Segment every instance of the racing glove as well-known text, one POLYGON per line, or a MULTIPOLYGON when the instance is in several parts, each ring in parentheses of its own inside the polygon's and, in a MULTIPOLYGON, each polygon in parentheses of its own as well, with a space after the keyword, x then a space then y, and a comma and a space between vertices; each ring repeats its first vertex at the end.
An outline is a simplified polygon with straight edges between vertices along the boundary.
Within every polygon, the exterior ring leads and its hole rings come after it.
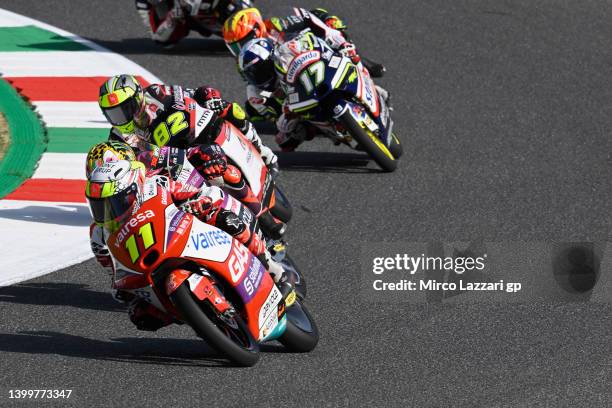
POLYGON ((90 228, 90 243, 91 249, 97 261, 107 272, 112 273, 113 271, 113 264, 111 256, 103 236, 103 228, 93 223, 90 228))
POLYGON ((213 203, 211 198, 202 194, 198 194, 196 197, 185 202, 179 206, 179 209, 183 211, 194 215, 199 218, 205 218, 211 211, 213 207, 213 203))
POLYGON ((199 87, 194 94, 194 98, 198 104, 213 111, 218 114, 222 118, 226 116, 232 104, 223 99, 219 90, 211 87, 199 87))
POLYGON ((264 145, 260 145, 260 152, 263 160, 270 171, 274 178, 279 172, 278 158, 276 154, 268 147, 264 145))
POLYGON ((353 43, 348 42, 344 42, 346 43, 342 44, 339 50, 340 54, 350 59, 354 64, 358 64, 361 60, 360 56, 358 55, 355 47, 353 43))
POLYGON ((212 144, 205 147, 199 146, 190 150, 188 154, 188 158, 194 165, 198 171, 199 171, 208 179, 219 177, 223 175, 227 169, 227 160, 225 155, 221 148, 216 144, 212 144))

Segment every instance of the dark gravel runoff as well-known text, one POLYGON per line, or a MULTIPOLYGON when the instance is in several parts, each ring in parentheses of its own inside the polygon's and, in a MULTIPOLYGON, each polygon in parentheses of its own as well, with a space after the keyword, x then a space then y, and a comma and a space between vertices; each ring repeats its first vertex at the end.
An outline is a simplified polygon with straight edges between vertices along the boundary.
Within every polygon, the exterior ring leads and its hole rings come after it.
MULTIPOLYGON (((9 404, 7 389, 72 388, 72 398, 57 405, 160 406, 467 406, 612 406, 611 376, 612 308, 607 304, 585 303, 548 304, 430 305, 367 302, 360 294, 359 251, 363 242, 395 241, 520 240, 607 240, 610 224, 609 141, 612 122, 612 4, 602 1, 466 1, 341 1, 322 3, 303 1, 304 6, 327 5, 345 18, 362 53, 387 65, 388 73, 379 83, 392 91, 396 129, 406 148, 396 173, 383 175, 364 163, 363 155, 314 140, 297 153, 281 155, 282 181, 296 209, 289 235, 292 255, 306 273, 309 284, 308 304, 322 333, 318 347, 311 354, 290 354, 273 345, 266 348, 258 365, 247 370, 227 367, 186 327, 173 326, 152 334, 134 330, 121 307, 109 297, 108 280, 93 260, 20 285, 0 289, 0 406, 9 404)), ((159 50, 148 39, 131 1, 72 1, 0 0, 0 6, 44 21, 97 42, 132 59, 167 81, 184 85, 213 84, 234 100, 244 101, 244 90, 233 63, 220 41, 203 40, 195 34, 171 52, 159 50)), ((288 12, 290 8, 264 0, 256 2, 266 12, 288 12)))

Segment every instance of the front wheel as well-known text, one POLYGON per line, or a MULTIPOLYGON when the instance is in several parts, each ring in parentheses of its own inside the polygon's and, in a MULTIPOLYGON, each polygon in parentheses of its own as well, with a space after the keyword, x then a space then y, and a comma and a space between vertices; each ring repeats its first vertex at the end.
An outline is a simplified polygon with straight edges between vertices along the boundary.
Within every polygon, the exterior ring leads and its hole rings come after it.
POLYGON ((293 305, 288 308, 286 314, 287 321, 285 331, 278 341, 282 344, 289 350, 295 352, 308 352, 313 350, 318 343, 319 337, 318 329, 312 317, 306 308, 300 301, 296 301, 293 305))
POLYGON ((389 148, 389 150, 396 160, 402 156, 403 152, 403 147, 401 144, 399 139, 395 133, 391 133, 391 142, 389 148))
POLYGON ((370 156, 378 165, 382 169, 387 172, 393 172, 397 167, 397 162, 394 156, 389 150, 389 149, 377 136, 367 129, 361 127, 349 111, 348 109, 346 112, 339 117, 339 120, 351 134, 353 138, 370 156))
POLYGON ((170 297, 185 320, 194 330, 197 334, 215 349, 228 357, 231 361, 240 366, 252 366, 259 360, 259 345, 253 338, 244 322, 239 315, 232 316, 231 321, 215 316, 212 306, 204 303, 195 298, 189 287, 189 283, 185 280, 170 297))

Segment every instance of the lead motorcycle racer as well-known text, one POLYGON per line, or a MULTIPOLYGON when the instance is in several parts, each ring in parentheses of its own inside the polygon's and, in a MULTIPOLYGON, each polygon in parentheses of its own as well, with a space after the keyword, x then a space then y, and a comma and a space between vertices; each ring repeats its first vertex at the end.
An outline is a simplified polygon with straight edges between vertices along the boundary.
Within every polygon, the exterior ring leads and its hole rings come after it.
MULTIPOLYGON (((86 195, 94 221, 90 228, 90 241, 91 249, 98 263, 112 276, 117 269, 106 242, 107 235, 122 228, 122 222, 131 216, 160 187, 167 190, 174 203, 180 210, 192 214, 202 221, 218 228, 228 233, 245 245, 269 270, 283 295, 287 296, 293 289, 292 285, 288 282, 282 266, 272 259, 260 234, 254 215, 237 201, 226 195, 218 186, 206 186, 201 189, 175 181, 164 175, 155 175, 147 174, 145 165, 136 160, 130 146, 118 142, 109 142, 94 146, 88 154, 86 168, 87 176, 86 195), (107 180, 101 184, 100 176, 107 180)), ((143 299, 135 297, 124 291, 116 290, 114 294, 115 299, 128 304, 129 318, 139 330, 153 331, 175 322, 172 318, 143 299)))
POLYGON ((125 141, 137 149, 139 140, 159 146, 171 146, 185 149, 193 147, 189 152, 189 159, 208 181, 222 176, 227 189, 260 218, 263 227, 273 236, 281 236, 284 230, 284 224, 275 221, 267 211, 263 212, 261 204, 255 196, 238 168, 229 164, 221 148, 214 141, 221 129, 224 119, 237 127, 259 152, 272 174, 278 173, 277 157, 272 150, 263 144, 255 129, 238 104, 225 101, 217 89, 203 86, 195 89, 156 84, 143 88, 135 77, 128 75, 119 75, 110 78, 101 85, 99 95, 99 105, 103 113, 112 126, 109 139, 125 141), (203 131, 196 135, 185 112, 189 104, 196 103, 204 108, 208 121, 203 131))

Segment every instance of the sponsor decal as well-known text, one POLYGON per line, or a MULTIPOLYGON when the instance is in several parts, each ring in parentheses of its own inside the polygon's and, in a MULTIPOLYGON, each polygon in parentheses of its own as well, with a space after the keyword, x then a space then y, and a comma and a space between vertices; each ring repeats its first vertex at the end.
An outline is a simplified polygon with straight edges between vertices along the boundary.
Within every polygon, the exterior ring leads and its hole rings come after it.
POLYGON ((237 289, 241 297, 245 303, 248 303, 257 291, 262 281, 264 275, 265 269, 261 262, 257 258, 253 258, 251 263, 245 276, 241 283, 238 285, 237 289))
POLYGON ((148 219, 152 218, 156 215, 152 210, 148 210, 143 213, 141 212, 130 218, 123 226, 117 235, 117 238, 115 242, 115 247, 119 248, 121 244, 128 234, 131 228, 135 228, 136 227, 148 219))
POLYGON ((177 211, 173 216, 169 224, 166 242, 166 247, 168 246, 175 234, 183 234, 187 225, 189 221, 188 217, 186 217, 186 213, 181 211, 177 211))
POLYGON ((281 294, 278 288, 273 284, 272 289, 263 305, 259 313, 259 328, 262 329, 268 322, 267 321, 272 314, 276 319, 276 323, 278 318, 277 314, 278 310, 278 305, 281 300, 281 294))
POLYGON ((337 56, 333 56, 335 57, 332 57, 330 63, 329 62, 329 67, 334 68, 338 68, 339 65, 341 61, 341 58, 337 56))
POLYGON ((248 268, 250 259, 252 258, 251 254, 247 248, 235 239, 232 253, 229 260, 229 268, 231 277, 234 284, 238 283, 248 268))
POLYGON ((213 116, 213 111, 211 110, 205 109, 202 114, 198 120, 196 124, 198 128, 204 128, 209 123, 213 116))
POLYGON ((264 338, 271 334, 271 333, 278 323, 278 315, 275 313, 268 317, 260 331, 260 338, 264 338))
POLYGON ((182 87, 178 86, 174 86, 172 87, 173 95, 174 102, 172 106, 172 107, 177 110, 185 110, 184 97, 184 95, 182 87))
POLYGON ((191 243, 196 250, 196 251, 210 249, 219 246, 223 246, 231 243, 231 239, 228 234, 220 230, 212 230, 205 232, 200 232, 196 234, 191 234, 190 239, 191 243))
POLYGON ((118 98, 116 94, 114 93, 112 93, 108 95, 108 102, 112 105, 116 105, 118 102, 118 98))
POLYGON ((171 274, 170 274, 166 282, 166 293, 171 293, 175 291, 183 282, 186 279, 190 276, 190 273, 186 271, 177 271, 171 274))
POLYGON ((305 67, 319 60, 320 60, 320 51, 314 50, 300 54, 293 59, 290 65, 286 75, 287 81, 293 84, 297 76, 305 67))

